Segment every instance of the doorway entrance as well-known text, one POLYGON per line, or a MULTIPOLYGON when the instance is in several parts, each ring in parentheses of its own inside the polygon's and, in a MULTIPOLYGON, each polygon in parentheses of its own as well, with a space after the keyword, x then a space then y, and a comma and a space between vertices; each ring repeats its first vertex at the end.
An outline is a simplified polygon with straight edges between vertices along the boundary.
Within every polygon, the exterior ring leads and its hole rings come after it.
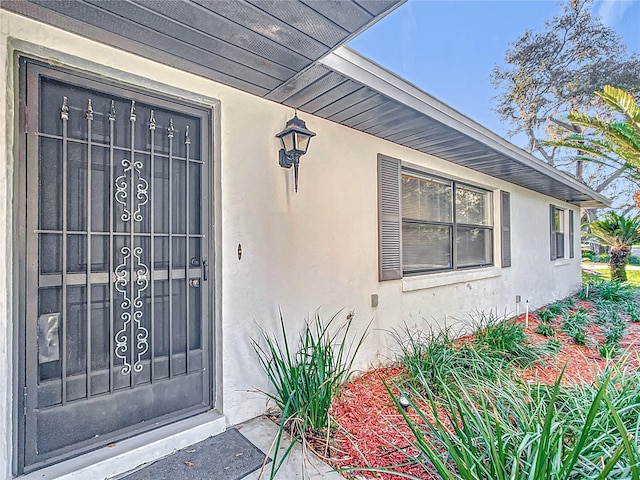
POLYGON ((19 375, 20 402, 19 469, 22 473, 136 433, 212 408, 211 347, 211 282, 209 278, 211 173, 211 111, 24 60, 21 64, 21 162, 17 167, 18 240, 17 244, 21 361, 19 375))

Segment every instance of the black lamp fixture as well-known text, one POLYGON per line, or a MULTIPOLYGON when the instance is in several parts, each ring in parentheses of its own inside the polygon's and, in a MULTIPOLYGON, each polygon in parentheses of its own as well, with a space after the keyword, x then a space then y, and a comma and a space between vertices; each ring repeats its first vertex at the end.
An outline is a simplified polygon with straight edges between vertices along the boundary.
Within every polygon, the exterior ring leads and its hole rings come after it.
POLYGON ((295 191, 298 192, 298 173, 300 157, 306 153, 311 139, 311 138, 317 134, 307 129, 304 121, 298 118, 296 112, 293 118, 287 122, 284 130, 275 136, 281 140, 282 148, 279 153, 279 163, 282 168, 294 168, 294 177, 295 191))

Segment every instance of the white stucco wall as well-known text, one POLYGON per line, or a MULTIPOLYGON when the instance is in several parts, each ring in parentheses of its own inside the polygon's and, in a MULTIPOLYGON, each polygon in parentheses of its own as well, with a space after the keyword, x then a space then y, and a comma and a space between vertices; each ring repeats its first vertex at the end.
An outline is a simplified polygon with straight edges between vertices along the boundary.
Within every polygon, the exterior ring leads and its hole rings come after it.
MULTIPOLYGON (((12 180, 13 122, 13 76, 9 66, 10 60, 4 46, 0 57, 0 73, 3 87, 0 92, 0 225, 6 226, 6 231, 0 235, 0 421, 0 478, 11 478, 12 450, 13 445, 12 428, 13 362, 12 281, 11 273, 12 267, 12 244, 11 240, 12 222, 12 180)), ((9 29, 3 17, 0 23, 0 36, 3 46, 6 45, 6 35, 9 29)))
POLYGON ((10 477, 12 453, 13 324, 12 297, 12 233, 11 218, 14 156, 13 149, 15 81, 13 47, 57 62, 164 91, 174 87, 220 101, 221 135, 215 141, 221 158, 218 193, 221 239, 216 249, 220 280, 221 338, 216 339, 223 370, 217 379, 222 395, 222 410, 231 425, 264 412, 265 400, 255 389, 267 387, 249 340, 260 336, 259 325, 269 331, 277 331, 280 308, 290 333, 298 333, 305 318, 319 308, 326 319, 342 308, 342 317, 353 310, 356 320, 355 329, 360 331, 372 320, 371 331, 357 364, 362 368, 390 357, 388 330, 408 325, 417 327, 462 317, 471 310, 514 311, 516 294, 535 307, 570 294, 580 282, 579 235, 576 235, 576 259, 549 262, 549 202, 564 208, 575 208, 539 194, 303 113, 299 114, 317 134, 301 163, 299 193, 293 193, 292 172, 277 166, 278 141, 274 136, 292 115, 293 110, 203 79, 90 41, 6 12, 2 12, 0 67, 8 88, 0 98, 0 119, 6 126, 0 137, 0 210, 0 225, 8 225, 0 240, 0 352, 0 389, 0 478, 10 477), (512 210, 512 268, 432 275, 389 282, 378 282, 377 157, 380 153, 495 189, 510 190, 512 210), (379 307, 371 308, 371 294, 379 294, 379 307), (237 244, 242 244, 242 260, 237 259, 237 244), (450 285, 425 287, 435 283, 450 285), (146 80, 158 82, 150 87, 146 80))

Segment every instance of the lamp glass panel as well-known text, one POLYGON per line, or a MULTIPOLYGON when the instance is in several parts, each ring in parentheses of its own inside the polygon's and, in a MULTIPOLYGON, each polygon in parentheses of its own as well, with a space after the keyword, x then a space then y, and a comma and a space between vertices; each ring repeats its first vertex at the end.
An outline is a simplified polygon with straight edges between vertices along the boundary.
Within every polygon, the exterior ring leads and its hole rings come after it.
POLYGON ((311 136, 304 134, 297 134, 297 144, 298 142, 297 149, 302 152, 306 154, 311 137, 311 136))
POLYGON ((295 133, 291 132, 281 137, 283 145, 283 147, 287 153, 289 153, 295 148, 294 139, 294 134, 295 133))

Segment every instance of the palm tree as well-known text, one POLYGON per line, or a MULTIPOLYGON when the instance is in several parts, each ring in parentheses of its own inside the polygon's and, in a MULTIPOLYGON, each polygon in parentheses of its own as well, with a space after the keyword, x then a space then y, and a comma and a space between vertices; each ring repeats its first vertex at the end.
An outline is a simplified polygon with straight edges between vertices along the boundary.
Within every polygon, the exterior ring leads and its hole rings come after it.
POLYGON ((627 279, 625 267, 631 252, 631 246, 635 243, 640 242, 640 217, 627 218, 614 212, 610 212, 605 215, 604 220, 597 220, 589 223, 590 232, 590 236, 602 244, 610 247, 610 260, 609 264, 610 268, 611 279, 617 281, 626 281, 627 279))
POLYGON ((625 165, 635 171, 636 175, 640 173, 640 106, 631 94, 622 89, 607 85, 602 92, 595 93, 612 109, 612 113, 622 114, 624 121, 608 121, 596 116, 590 116, 582 112, 572 111, 567 118, 573 124, 585 128, 585 133, 572 133, 557 141, 545 142, 551 145, 579 150, 579 160, 603 162, 610 164, 625 165))
MULTIPOLYGON (((611 114, 617 114, 623 121, 608 121, 597 116, 591 116, 578 111, 572 111, 568 117, 569 122, 577 129, 582 129, 581 133, 571 132, 559 140, 543 142, 547 145, 569 148, 577 150, 576 160, 605 164, 618 169, 618 174, 610 178, 614 179, 621 175, 640 185, 640 107, 633 95, 622 89, 608 85, 600 92, 595 92, 611 109, 611 114)), ((640 209, 640 189, 634 198, 636 204, 640 209)))

